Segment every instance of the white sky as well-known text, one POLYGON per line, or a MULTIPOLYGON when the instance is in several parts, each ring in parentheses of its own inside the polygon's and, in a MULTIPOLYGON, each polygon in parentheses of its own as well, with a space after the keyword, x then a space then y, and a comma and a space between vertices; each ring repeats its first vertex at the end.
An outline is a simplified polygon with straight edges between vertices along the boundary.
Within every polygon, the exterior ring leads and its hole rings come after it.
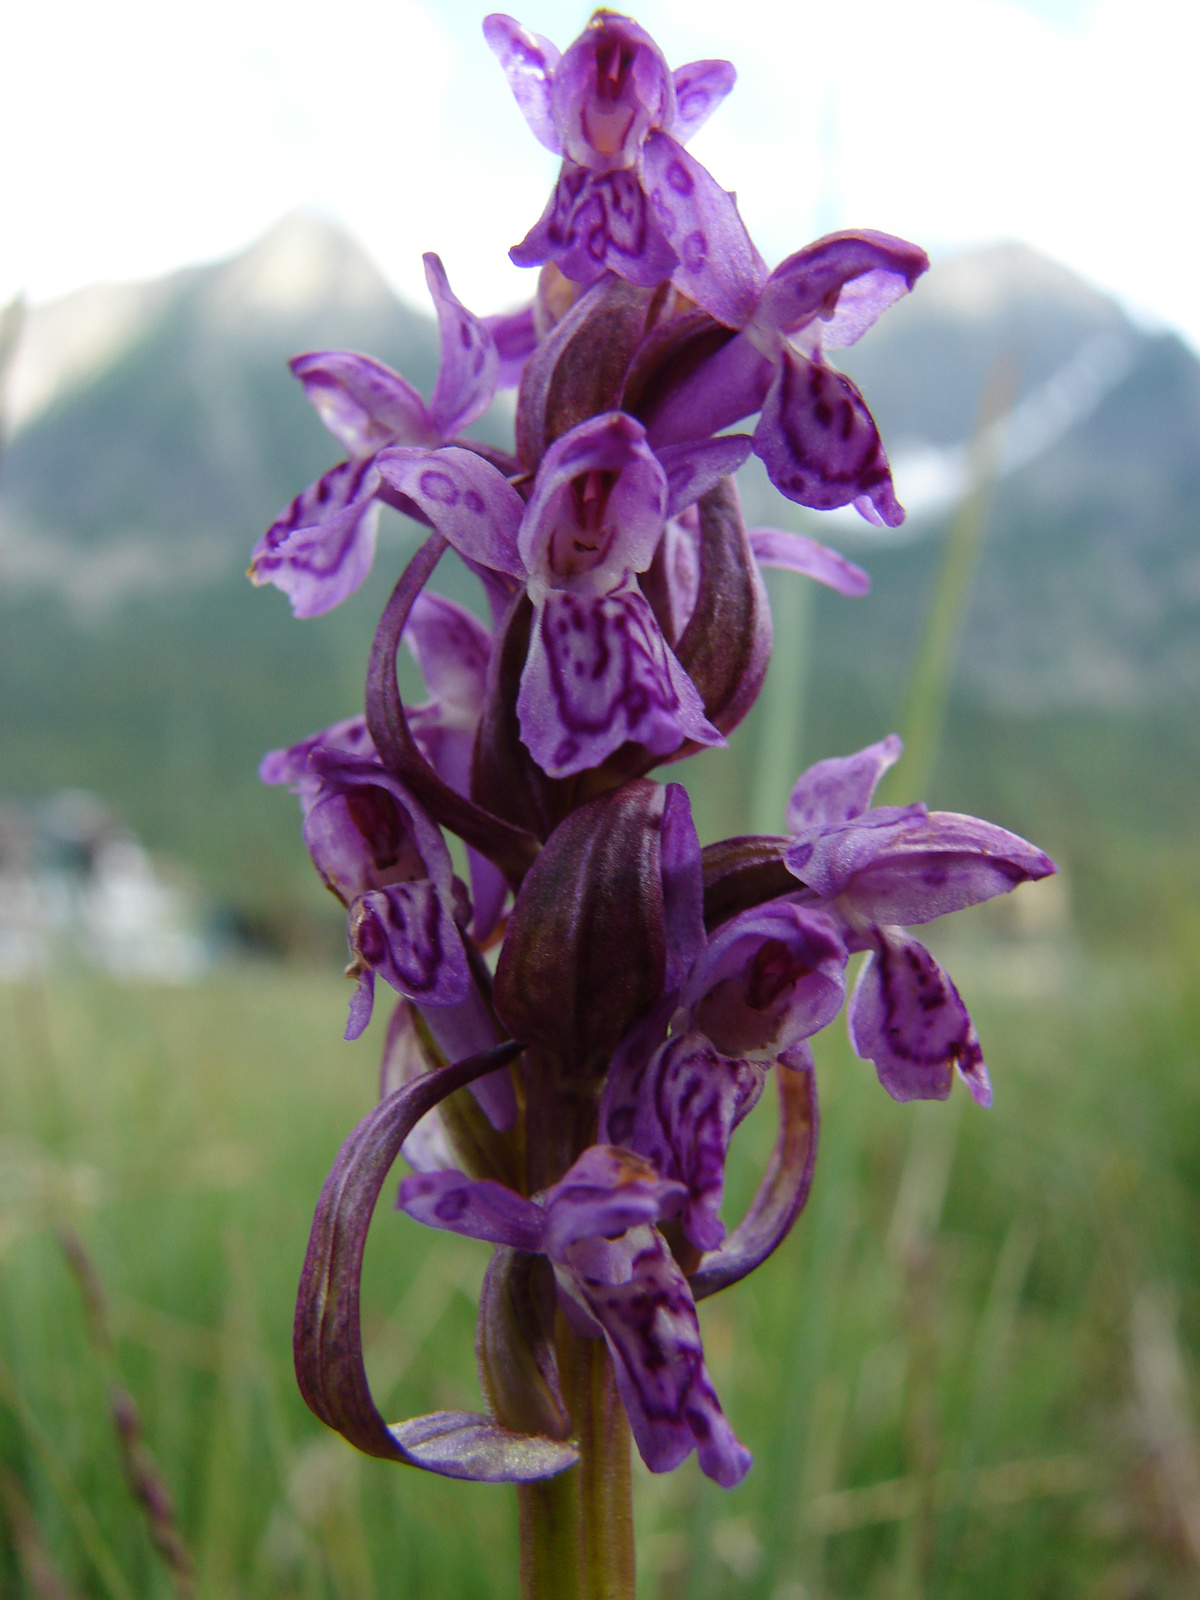
MULTIPOLYGON (((529 134, 478 28, 483 9, 463 0, 325 0, 0 0, 0 149, 4 150, 0 299, 22 289, 40 301, 95 280, 145 277, 242 248, 293 206, 309 206, 347 225, 406 297, 424 303, 420 252, 437 248, 460 295, 482 313, 525 298, 531 281, 504 254, 541 212, 557 163, 529 134)), ((772 264, 819 232, 855 224, 901 233, 937 252, 999 238, 1019 238, 1063 261, 1146 317, 1177 327, 1200 350, 1199 111, 1200 7, 1195 0, 733 0, 648 0, 636 10, 675 66, 699 56, 729 56, 740 70, 739 86, 692 146, 725 186, 736 188, 750 229, 772 264)), ((589 10, 549 0, 527 0, 519 19, 565 46, 589 10)))

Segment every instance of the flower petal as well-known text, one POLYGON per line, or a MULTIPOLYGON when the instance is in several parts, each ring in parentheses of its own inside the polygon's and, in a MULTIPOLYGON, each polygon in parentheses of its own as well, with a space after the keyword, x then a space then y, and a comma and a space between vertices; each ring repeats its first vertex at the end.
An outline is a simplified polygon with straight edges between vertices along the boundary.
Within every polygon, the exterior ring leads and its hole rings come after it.
POLYGON ((437 444, 443 442, 431 435, 429 417, 421 394, 404 378, 376 359, 353 351, 317 351, 297 356, 289 363, 292 373, 302 382, 306 395, 331 433, 340 440, 352 456, 365 458, 388 444, 437 444))
POLYGON ((899 928, 875 928, 872 953, 861 972, 848 1011, 851 1041, 858 1056, 874 1061, 883 1087, 895 1100, 945 1099, 950 1091, 955 1066, 959 1069, 975 1099, 985 1106, 991 1103, 991 1090, 974 1026, 953 982, 929 951, 899 928))
POLYGON ((403 636, 437 705, 440 725, 472 733, 483 703, 492 639, 490 631, 470 612, 453 601, 427 590, 416 597, 403 636))
POLYGON ((669 489, 668 516, 673 518, 716 486, 721 478, 736 472, 751 455, 753 441, 749 435, 724 435, 696 443, 664 446, 655 453, 666 475, 669 489))
POLYGON ((339 464, 302 492, 269 528, 252 552, 249 576, 255 585, 273 584, 289 597, 295 617, 304 618, 320 615, 338 605, 361 585, 371 569, 375 552, 379 507, 374 497, 380 482, 373 458, 339 464))
POLYGON ((269 752, 263 757, 258 770, 259 780, 268 785, 286 785, 299 797, 303 815, 307 815, 321 788, 323 780, 309 765, 309 757, 316 748, 341 750, 362 760, 375 760, 376 755, 364 717, 356 716, 342 721, 307 738, 294 746, 269 752))
POLYGON ((862 817, 829 829, 809 841, 798 841, 788 856, 788 867, 819 895, 839 898, 839 908, 852 923, 920 924, 1005 893, 1024 882, 1048 876, 1055 871, 1054 863, 1040 850, 1015 834, 976 818, 950 813, 928 813, 920 806, 905 808, 875 808, 862 817))
POLYGON ((765 464, 772 482, 787 498, 815 509, 828 510, 866 498, 887 526, 899 526, 905 515, 895 498, 888 463, 878 431, 858 389, 849 378, 819 360, 810 360, 785 347, 780 355, 778 375, 765 400, 754 437, 755 450, 765 464))
POLYGON ((465 557, 500 572, 523 578, 526 573, 515 545, 525 503, 499 470, 470 450, 448 446, 414 461, 407 453, 382 452, 377 459, 379 473, 393 488, 414 502, 436 530, 465 557))
POLYGON ((812 335, 811 345, 833 350, 853 344, 893 302, 908 292, 929 265, 927 254, 917 246, 887 234, 868 230, 835 233, 816 241, 785 260, 774 270, 764 289, 756 323, 788 335, 808 327, 812 335))
POLYGON ((667 957, 664 989, 669 992, 677 988, 705 944, 701 852, 687 792, 679 783, 666 784, 661 835, 661 852, 664 918, 667 957))
POLYGON ((789 833, 800 834, 812 828, 849 821, 863 815, 869 808, 873 794, 882 776, 900 757, 904 746, 898 735, 893 734, 849 757, 827 759, 807 769, 798 780, 789 798, 786 815, 789 833))
POLYGON ((555 123, 562 137, 564 156, 599 173, 632 166, 649 128, 671 123, 675 114, 674 85, 664 57, 650 35, 628 16, 600 9, 564 53, 552 77, 552 99, 555 123))
POLYGON ((565 276, 587 286, 608 270, 631 284, 651 288, 671 277, 679 258, 663 230, 657 209, 648 199, 634 171, 625 169, 596 174, 566 161, 543 215, 522 241, 508 252, 515 265, 526 267, 554 262, 565 276))
POLYGON ((713 1250, 726 1235, 719 1213, 723 1192, 726 1156, 732 1132, 759 1099, 768 1066, 723 1055, 698 1031, 674 1034, 658 1050, 638 1081, 634 1125, 622 1142, 653 1165, 664 1177, 676 1179, 686 1187, 687 1201, 683 1214, 684 1235, 700 1250, 713 1250))
POLYGON ((453 1477, 490 1481, 530 1481, 559 1473, 578 1459, 577 1449, 549 1438, 514 1433, 477 1414, 443 1412, 388 1427, 370 1395, 363 1359, 359 1297, 363 1255, 371 1217, 382 1185, 400 1149, 417 1122, 449 1094, 511 1060, 521 1047, 508 1043, 495 1052, 426 1074, 389 1097, 363 1120, 345 1142, 323 1188, 314 1219, 298 1293, 293 1335, 296 1374, 303 1398, 315 1414, 362 1452, 453 1477))
POLYGON ((861 597, 870 591, 870 578, 866 572, 836 551, 804 535, 765 528, 749 529, 751 547, 760 566, 795 572, 811 578, 848 597, 861 597))
POLYGON ((813 1059, 807 1042, 793 1046, 775 1067, 780 1100, 780 1128, 768 1166, 750 1209, 719 1249, 707 1254, 689 1280, 695 1301, 732 1285, 760 1265, 786 1238, 808 1199, 815 1167, 819 1120, 813 1059))
POLYGON ((635 741, 657 756, 672 754, 687 738, 708 746, 725 742, 706 717, 698 692, 670 650, 642 593, 631 583, 611 593, 591 598, 553 590, 537 598, 529 655, 522 677, 517 709, 523 740, 542 769, 553 777, 566 777, 599 765, 627 741, 635 741))
POLYGON ((768 275, 765 264, 749 237, 733 198, 671 135, 660 131, 650 134, 644 149, 645 180, 658 226, 678 257, 678 264, 670 275, 674 284, 719 322, 741 329, 752 317, 768 275))
POLYGON ((397 1203, 398 1208, 425 1225, 533 1253, 540 1252, 546 1217, 539 1206, 492 1179, 472 1180, 458 1170, 410 1174, 401 1183, 397 1203))
POLYGON ((627 572, 640 572, 650 565, 665 523, 668 491, 666 474, 646 442, 643 425, 623 412, 609 412, 579 424, 550 444, 539 467, 517 541, 524 568, 556 587, 586 587, 592 594, 612 589, 627 572))
POLYGON ((571 1247, 586 1239, 613 1239, 630 1229, 677 1214, 688 1196, 685 1186, 658 1171, 650 1162, 629 1150, 601 1144, 588 1147, 558 1183, 548 1190, 543 1200, 546 1220, 541 1249, 555 1262, 567 1264, 571 1247))
POLYGON ((686 144, 733 88, 736 81, 736 72, 732 64, 725 60, 702 60, 690 63, 675 70, 673 77, 676 100, 676 115, 668 131, 681 144, 686 144))
POLYGON ((441 357, 438 374, 428 408, 430 426, 437 437, 432 441, 441 444, 479 418, 489 407, 496 389, 499 359, 493 339, 485 323, 466 309, 451 290, 441 259, 431 251, 423 256, 426 280, 434 303, 439 324, 441 357))
POLYGON ((407 998, 428 1006, 454 1006, 465 999, 472 981, 460 934, 442 896, 428 879, 391 886, 362 895, 351 905, 347 937, 359 967, 372 970, 407 998))
POLYGON ((749 1452, 737 1441, 723 1413, 705 1365, 695 1307, 687 1282, 660 1234, 651 1227, 636 1228, 601 1252, 583 1244, 576 1246, 570 1266, 555 1266, 560 1289, 603 1334, 613 1359, 616 1381, 641 1457, 652 1472, 671 1471, 697 1448, 701 1470, 724 1488, 736 1486, 753 1462, 749 1452))
POLYGON ((697 959, 683 987, 681 1002, 692 1013, 693 1027, 704 1034, 721 1053, 734 1057, 774 1058, 794 1044, 822 1029, 837 1013, 843 1001, 846 948, 831 919, 819 912, 782 900, 746 910, 719 927, 697 959))
MULTIPOLYGON (((463 999, 455 1003, 441 1004, 433 1000, 425 1002, 422 1017, 436 1045, 446 1060, 454 1060, 495 1048, 499 1041, 495 1020, 474 979, 468 983, 463 999)), ((471 1092, 495 1130, 506 1133, 516 1121, 517 1106, 511 1073, 505 1069, 476 1081, 471 1087, 471 1092)))
POLYGON ((483 31, 486 42, 498 58, 515 98, 530 128, 540 143, 556 154, 561 152, 561 144, 554 120, 551 99, 551 79, 560 58, 559 50, 548 40, 526 29, 513 18, 503 14, 491 14, 483 20, 483 31))
MULTIPOLYGON (((407 999, 399 998, 396 1003, 388 1026, 380 1067, 380 1100, 384 1099, 426 1073, 437 1069, 438 1060, 426 1047, 418 1029, 415 1009, 407 999)), ((423 1172, 457 1169, 457 1161, 439 1108, 435 1107, 421 1118, 403 1143, 401 1153, 414 1171, 423 1172)))
POLYGON ((516 388, 519 384, 528 358, 537 347, 538 338, 533 301, 517 310, 493 315, 482 319, 484 325, 491 337, 497 351, 498 363, 496 389, 516 388))

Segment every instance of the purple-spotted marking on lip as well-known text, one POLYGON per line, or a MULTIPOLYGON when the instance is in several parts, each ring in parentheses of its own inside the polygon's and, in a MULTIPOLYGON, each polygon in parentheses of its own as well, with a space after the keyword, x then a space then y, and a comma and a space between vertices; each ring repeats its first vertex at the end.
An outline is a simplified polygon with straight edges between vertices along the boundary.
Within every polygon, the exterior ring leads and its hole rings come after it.
POLYGON ((544 1253, 552 1262, 563 1312, 577 1332, 605 1340, 614 1362, 617 1384, 641 1455, 652 1471, 671 1471, 695 1448, 703 1471, 723 1486, 733 1487, 747 1472, 752 1459, 730 1430, 706 1370, 694 1304, 687 1282, 653 1223, 677 1213, 687 1194, 682 1184, 661 1176, 637 1154, 597 1144, 585 1150, 559 1182, 537 1200, 527 1199, 491 1180, 473 1180, 454 1172, 419 1173, 402 1180, 397 1205, 418 1221, 523 1251, 544 1253))

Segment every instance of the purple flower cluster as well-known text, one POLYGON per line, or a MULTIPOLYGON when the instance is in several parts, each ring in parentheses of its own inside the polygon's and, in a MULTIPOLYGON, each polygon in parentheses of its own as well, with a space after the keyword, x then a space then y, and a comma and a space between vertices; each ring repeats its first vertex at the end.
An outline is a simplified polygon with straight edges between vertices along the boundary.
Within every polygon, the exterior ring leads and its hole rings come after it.
POLYGON ((390 597, 371 651, 364 713, 266 758, 261 775, 298 793, 313 865, 346 908, 354 989, 346 1038, 358 1038, 371 1018, 378 979, 395 991, 378 1105, 347 1140, 319 1202, 296 1315, 296 1369, 309 1406, 363 1450, 455 1477, 530 1482, 563 1472, 580 1454, 558 1362, 562 1337, 603 1341, 636 1444, 651 1470, 671 1470, 695 1448, 702 1470, 725 1487, 740 1482, 752 1459, 725 1419, 703 1359, 695 1302, 747 1275, 785 1238, 808 1196, 816 1150, 817 1107, 810 1039, 843 1008, 850 955, 867 953, 847 1010, 852 1042, 897 1100, 946 1097, 956 1071, 982 1105, 992 1094, 973 1023, 949 976, 907 929, 1053 872, 1049 858, 1022 839, 973 817, 870 804, 879 778, 901 753, 896 737, 802 773, 787 805, 786 834, 700 844, 683 787, 650 780, 653 768, 724 740, 757 698, 772 644, 762 565, 785 567, 855 596, 868 579, 839 554, 797 534, 745 527, 732 474, 755 452, 784 496, 818 510, 851 504, 880 525, 902 521, 880 437, 859 391, 826 357, 855 340, 927 267, 923 251, 882 233, 836 233, 767 270, 730 197, 683 147, 735 82, 728 62, 702 61, 671 72, 654 42, 630 19, 602 10, 564 54, 503 15, 483 27, 535 136, 563 160, 547 209, 510 255, 541 270, 531 306, 482 320, 455 299, 437 256, 424 257, 441 330, 441 368, 430 400, 370 356, 326 351, 297 357, 292 370, 350 457, 296 498, 255 547, 251 576, 285 591, 299 617, 328 611, 360 584, 372 564, 379 504, 396 506, 429 529, 390 597), (362 1361, 357 1289, 367 1226, 389 1168, 401 1150, 412 1168, 397 1202, 412 1218, 495 1246, 480 1309, 479 1363, 489 1414, 445 1413, 388 1426, 373 1405, 362 1361), (780 1134, 756 1200, 731 1233, 720 1217, 728 1143, 775 1074, 780 1134), (425 587, 450 549, 483 583, 492 627, 425 587), (506 382, 518 387, 514 450, 508 455, 463 434, 506 382), (405 706, 395 674, 402 642, 420 665, 429 700, 405 706), (465 844, 470 888, 456 875, 443 828, 465 844), (757 414, 753 434, 720 431, 757 414))

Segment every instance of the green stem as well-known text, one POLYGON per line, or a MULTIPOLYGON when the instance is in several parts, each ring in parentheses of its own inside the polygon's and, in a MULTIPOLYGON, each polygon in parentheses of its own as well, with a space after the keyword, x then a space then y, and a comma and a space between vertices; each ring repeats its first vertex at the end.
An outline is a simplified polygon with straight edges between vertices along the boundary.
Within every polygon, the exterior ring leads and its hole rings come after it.
POLYGON ((552 1480, 518 1487, 522 1600, 634 1600, 635 1568, 631 1497, 630 1428, 616 1389, 611 1360, 603 1340, 579 1338, 568 1329, 560 1316, 556 1338, 561 1388, 576 1430, 581 1456, 579 1464, 552 1480))

